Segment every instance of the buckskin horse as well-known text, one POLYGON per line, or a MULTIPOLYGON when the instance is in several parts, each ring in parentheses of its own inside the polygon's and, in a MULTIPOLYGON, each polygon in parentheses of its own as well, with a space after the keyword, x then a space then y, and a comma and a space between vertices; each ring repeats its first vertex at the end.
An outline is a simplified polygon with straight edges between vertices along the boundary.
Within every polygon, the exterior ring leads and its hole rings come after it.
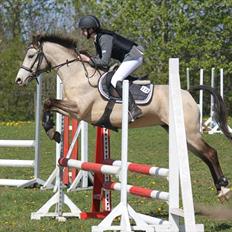
MULTIPOLYGON (((79 53, 76 48, 76 43, 74 40, 55 35, 40 35, 34 37, 27 50, 23 63, 18 72, 16 79, 16 83, 21 86, 25 86, 31 81, 35 79, 41 73, 55 70, 63 82, 63 100, 49 98, 44 102, 43 115, 43 125, 49 137, 59 142, 59 135, 53 127, 54 124, 51 118, 52 112, 56 112, 73 117, 79 120, 83 120, 94 125, 99 125, 115 129, 120 128, 121 124, 121 104, 114 100, 112 104, 108 107, 109 102, 105 96, 101 95, 97 87, 100 78, 104 72, 96 69, 80 59, 79 53)), ((204 141, 200 132, 199 115, 199 108, 195 101, 189 92, 185 90, 181 90, 183 105, 185 125, 188 149, 200 158, 208 167, 211 173, 218 195, 219 199, 223 200, 228 199, 231 192, 228 187, 228 180, 223 174, 218 158, 217 151, 204 141)), ((139 89, 144 89, 148 93, 152 92, 150 99, 146 104, 140 105, 142 112, 142 117, 129 124, 129 128, 135 128, 160 125, 168 131, 168 85, 152 85, 151 89, 146 86, 143 88, 139 87, 139 89)), ((206 91, 213 95, 215 104, 215 113, 218 125, 226 137, 231 141, 232 136, 228 129, 225 106, 223 101, 219 94, 216 93, 214 89, 206 86, 198 86, 192 90, 201 90, 206 91)))

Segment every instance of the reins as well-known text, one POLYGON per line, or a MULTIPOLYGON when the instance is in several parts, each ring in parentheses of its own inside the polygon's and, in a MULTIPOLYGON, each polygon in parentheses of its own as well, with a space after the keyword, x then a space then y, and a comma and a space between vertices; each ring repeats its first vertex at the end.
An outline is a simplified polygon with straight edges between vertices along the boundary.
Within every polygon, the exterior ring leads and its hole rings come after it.
MULTIPOLYGON (((86 67, 85 63, 89 63, 84 61, 83 61, 81 57, 80 52, 76 49, 74 50, 77 56, 77 58, 70 60, 65 60, 67 61, 60 64, 53 66, 51 66, 49 71, 53 70, 54 69, 58 69, 66 65, 68 66, 69 64, 77 61, 81 62, 82 65, 84 69, 85 73, 85 77, 87 78, 88 82, 91 87, 96 88, 97 86, 98 85, 93 85, 90 81, 91 78, 95 76, 95 75, 97 71, 99 75, 101 75, 100 71, 95 67, 94 68, 94 72, 90 77, 88 71, 86 67)), ((44 57, 47 57, 44 55, 43 53, 44 57)))
MULTIPOLYGON (((97 67, 94 67, 94 71, 95 70, 93 74, 90 76, 89 77, 88 71, 85 65, 85 63, 89 63, 88 62, 84 62, 81 57, 81 54, 76 48, 75 51, 77 55, 80 59, 79 60, 82 64, 85 71, 85 75, 88 80, 89 85, 94 88, 95 88, 98 86, 96 85, 91 84, 90 79, 95 76, 95 75, 97 71, 100 76, 101 76, 101 74, 98 68, 97 70, 97 67)), ((89 57, 90 59, 92 58, 90 57, 89 57)))
POLYGON ((77 59, 79 58, 77 58, 70 60, 66 60, 66 61, 60 64, 53 66, 51 66, 50 70, 57 69, 58 69, 66 65, 68 66, 69 64, 74 62, 79 60, 77 59))

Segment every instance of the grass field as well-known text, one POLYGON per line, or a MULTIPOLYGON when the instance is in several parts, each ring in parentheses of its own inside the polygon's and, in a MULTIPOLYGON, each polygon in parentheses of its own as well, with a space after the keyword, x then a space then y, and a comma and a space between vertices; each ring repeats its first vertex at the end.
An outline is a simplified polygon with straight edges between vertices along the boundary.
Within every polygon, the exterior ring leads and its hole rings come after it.
MULTIPOLYGON (((55 231, 66 232, 87 232, 91 231, 91 226, 99 224, 99 220, 90 220, 82 221, 78 219, 70 219, 63 223, 52 219, 44 218, 39 221, 30 220, 31 212, 37 211, 53 194, 52 190, 41 191, 39 188, 30 188, 0 187, 0 232, 25 232, 34 231, 38 232, 47 231, 51 232, 55 231)), ((167 167, 168 161, 168 140, 166 132, 162 128, 156 127, 155 128, 135 129, 129 131, 129 161, 155 165, 162 167, 167 167)), ((217 208, 222 204, 218 202, 208 168, 196 157, 191 154, 190 157, 191 175, 192 179, 194 203, 217 208)), ((232 159, 231 144, 222 135, 204 135, 206 141, 214 146, 218 151, 222 167, 226 176, 232 181, 232 169, 231 171, 232 159)), ((29 122, 0 123, 0 139, 30 139, 34 137, 34 124, 29 122)), ((130 196, 129 202, 135 210, 144 213, 157 216, 163 218, 167 218, 167 204, 163 202, 130 196)), ((55 144, 48 140, 43 130, 41 133, 41 179, 46 180, 55 166, 55 144)), ((167 191, 167 180, 142 176, 130 173, 128 183, 130 184, 167 191)), ((223 231, 232 232, 232 220, 217 220, 196 214, 197 223, 203 223, 205 226, 205 231, 216 232, 223 231)), ((7 159, 13 158, 20 159, 33 159, 33 150, 22 148, 0 148, 0 157, 7 159)), ((33 174, 32 170, 27 168, 0 168, 0 178, 32 178, 33 174)), ((91 191, 83 191, 79 192, 73 192, 68 194, 72 201, 76 203, 81 210, 86 211, 90 210, 91 195, 91 191)), ((116 133, 112 132, 111 139, 111 157, 115 159, 119 158, 120 152, 120 133, 116 133)), ((95 138, 95 129, 89 126, 89 160, 93 161, 95 138)), ((113 192, 113 202, 115 206, 118 203, 119 193, 113 192)), ((223 205, 224 208, 232 208, 232 200, 223 205)))

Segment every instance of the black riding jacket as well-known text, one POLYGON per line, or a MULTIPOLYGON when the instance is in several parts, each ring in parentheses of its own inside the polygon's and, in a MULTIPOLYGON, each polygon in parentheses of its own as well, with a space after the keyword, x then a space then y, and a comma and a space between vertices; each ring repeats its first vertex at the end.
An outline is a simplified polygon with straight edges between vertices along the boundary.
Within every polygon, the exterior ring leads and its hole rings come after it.
POLYGON ((136 43, 117 34, 113 32, 106 30, 99 30, 101 31, 97 32, 95 43, 96 53, 97 51, 97 56, 92 58, 90 63, 92 66, 107 69, 109 66, 111 58, 113 58, 121 62, 124 60, 126 54, 128 54, 133 46, 137 46, 137 44, 136 43))

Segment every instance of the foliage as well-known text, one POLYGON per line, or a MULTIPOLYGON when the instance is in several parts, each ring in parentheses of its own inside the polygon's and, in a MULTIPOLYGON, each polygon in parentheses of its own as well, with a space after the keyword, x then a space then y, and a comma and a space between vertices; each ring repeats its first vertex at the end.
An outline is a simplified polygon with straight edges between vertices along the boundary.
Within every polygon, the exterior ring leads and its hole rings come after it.
POLYGON ((15 118, 23 120, 33 118, 33 101, 30 105, 32 95, 33 96, 34 89, 31 85, 27 90, 17 87, 15 83, 14 83, 18 68, 20 63, 19 62, 22 58, 22 54, 24 49, 24 45, 20 41, 18 38, 16 38, 3 42, 4 44, 1 49, 0 64, 1 75, 0 78, 0 91, 1 105, 0 110, 1 120, 12 120, 15 118))
MULTIPOLYGON (((81 37, 77 28, 77 23, 80 16, 88 14, 96 15, 101 20, 103 27, 117 32, 135 41, 145 47, 145 64, 139 69, 139 73, 149 73, 150 78, 156 83, 168 83, 168 58, 173 57, 179 57, 181 65, 180 70, 181 74, 182 86, 186 88, 186 68, 189 67, 191 76, 191 85, 195 85, 199 83, 199 69, 204 67, 206 76, 205 83, 210 85, 210 70, 213 66, 218 71, 220 67, 224 69, 225 97, 230 112, 232 112, 232 91, 231 86, 232 65, 231 61, 232 45, 231 37, 232 31, 232 23, 231 19, 232 9, 232 5, 231 1, 224 0, 220 1, 213 0, 203 1, 176 0, 172 1, 168 0, 148 0, 144 1, 136 0, 71 0, 67 1, 61 0, 44 1, 40 0, 32 1, 7 0, 7 1, 0 0, 0 46, 1 52, 0 77, 1 85, 4 85, 4 91, 10 93, 12 89, 8 80, 14 80, 16 71, 19 67, 17 63, 23 55, 23 49, 30 40, 32 34, 44 32, 62 32, 78 39, 78 49, 88 49, 93 55, 95 51, 93 44, 81 37)), ((14 104, 13 100, 9 100, 8 105, 14 104)), ((205 100, 208 104, 209 98, 205 100)), ((0 115, 2 119, 2 111, 0 115)), ((21 101, 24 101, 22 96, 21 101)))
POLYGON ((183 68, 189 67, 197 71, 200 68, 210 69, 212 67, 219 67, 224 68, 231 73, 231 42, 232 24, 230 18, 232 10, 232 5, 227 1, 219 1, 214 0, 208 1, 185 1, 187 0, 169 1, 165 0, 161 1, 136 1, 132 0, 124 1, 115 1, 103 0, 98 2, 97 6, 98 14, 107 27, 113 30, 117 31, 134 40, 146 47, 146 53, 147 61, 146 68, 151 75, 156 81, 161 82, 167 81, 167 61, 169 57, 179 57, 182 62, 183 68))

